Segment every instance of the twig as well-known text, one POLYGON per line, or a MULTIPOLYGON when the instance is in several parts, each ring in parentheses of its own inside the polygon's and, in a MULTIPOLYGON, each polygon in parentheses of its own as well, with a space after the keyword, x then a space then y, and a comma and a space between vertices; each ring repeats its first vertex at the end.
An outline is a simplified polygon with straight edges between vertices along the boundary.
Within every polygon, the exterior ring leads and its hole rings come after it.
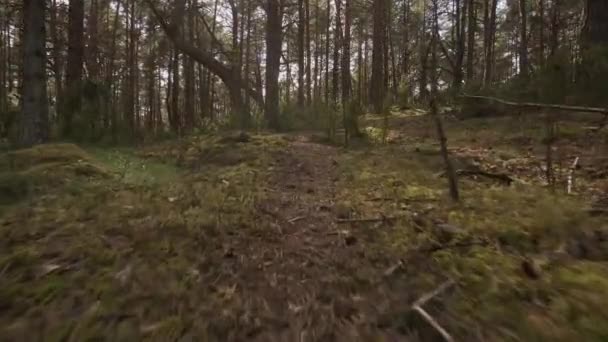
POLYGON ((417 300, 416 300, 412 306, 412 307, 421 306, 425 305, 426 303, 427 302, 443 292, 452 286, 455 285, 455 281, 451 279, 442 284, 434 290, 425 294, 417 300))
POLYGON ((306 216, 299 216, 292 218, 288 220, 289 221, 287 222, 292 224, 298 221, 302 220, 306 218, 306 216))
POLYGON ((573 175, 575 170, 577 166, 579 161, 579 157, 577 156, 574 160, 569 170, 567 181, 567 194, 569 194, 572 192, 573 182, 573 175))
POLYGON ((445 341, 452 342, 454 341, 453 337, 431 316, 422 308, 424 304, 436 296, 445 291, 456 283, 452 280, 448 280, 431 292, 428 293, 419 298, 412 306, 412 309, 417 312, 443 337, 445 341))

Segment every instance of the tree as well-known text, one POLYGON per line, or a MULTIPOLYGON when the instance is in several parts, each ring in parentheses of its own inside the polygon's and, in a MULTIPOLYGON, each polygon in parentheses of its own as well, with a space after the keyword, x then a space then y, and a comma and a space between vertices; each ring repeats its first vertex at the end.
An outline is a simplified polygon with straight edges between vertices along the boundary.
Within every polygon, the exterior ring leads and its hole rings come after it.
POLYGON ((298 0, 298 33, 297 37, 298 45, 297 55, 298 63, 298 82, 297 99, 297 103, 300 107, 304 106, 305 98, 305 87, 304 83, 305 79, 305 32, 306 20, 304 0, 298 0))
POLYGON ((45 142, 49 139, 48 103, 46 85, 46 58, 45 43, 46 39, 45 16, 46 5, 44 0, 24 0, 23 15, 24 34, 23 41, 24 50, 23 69, 23 103, 22 114, 19 123, 19 130, 16 142, 19 147, 26 147, 45 142))
POLYGON ((527 18, 528 14, 527 9, 527 5, 526 0, 519 0, 520 29, 520 37, 519 60, 520 74, 524 79, 528 78, 529 69, 528 52, 528 41, 527 18))
POLYGON ((493 80, 494 57, 496 26, 496 13, 498 0, 485 0, 484 13, 484 72, 483 83, 485 87, 489 87, 493 80))
POLYGON ((385 55, 387 15, 386 0, 374 0, 373 9, 373 31, 372 62, 372 71, 370 89, 370 100, 373 107, 374 111, 378 113, 382 112, 385 95, 385 80, 387 71, 384 64, 386 57, 385 55))
POLYGON ((280 129, 279 120, 279 79, 280 63, 282 44, 282 16, 283 14, 281 0, 266 0, 266 12, 267 16, 266 27, 266 89, 265 112, 265 118, 270 129, 280 129))
POLYGON ((66 75, 66 90, 63 101, 64 105, 62 109, 64 116, 63 134, 69 137, 72 133, 73 116, 78 114, 81 108, 82 104, 80 93, 82 77, 82 70, 84 59, 84 0, 70 0, 69 5, 68 44, 68 49, 66 75))

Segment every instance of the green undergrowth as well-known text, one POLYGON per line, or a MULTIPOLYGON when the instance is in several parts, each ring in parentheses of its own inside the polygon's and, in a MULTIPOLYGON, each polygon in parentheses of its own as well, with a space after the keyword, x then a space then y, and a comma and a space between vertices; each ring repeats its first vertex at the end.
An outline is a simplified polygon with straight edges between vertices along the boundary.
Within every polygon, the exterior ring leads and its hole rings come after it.
MULTIPOLYGON (((74 168, 82 162, 101 170, 84 178, 49 165, 49 178, 67 177, 69 181, 48 185, 7 206, 0 217, 0 334, 10 340, 61 340, 80 341, 103 337, 111 340, 128 341, 150 338, 158 340, 178 340, 189 329, 204 333, 218 329, 200 319, 223 309, 225 289, 214 286, 192 288, 200 283, 213 284, 225 271, 214 266, 216 261, 226 258, 228 235, 262 233, 254 203, 264 196, 263 188, 267 177, 269 155, 286 144, 283 136, 248 136, 246 143, 232 140, 233 136, 192 137, 173 143, 166 143, 141 149, 81 149, 72 144, 58 147, 70 151, 71 157, 25 161, 16 169, 7 168, 5 172, 14 172, 27 184, 32 180, 25 174, 42 165, 59 162, 74 168)), ((43 146, 35 148, 53 150, 59 146, 43 146)))
MULTIPOLYGON (((503 340, 600 341, 608 339, 608 311, 603 304, 608 300, 608 225, 599 218, 590 217, 585 210, 587 204, 581 198, 550 193, 546 188, 521 182, 508 186, 487 179, 460 177, 461 202, 456 204, 448 199, 447 180, 442 175, 443 165, 438 153, 423 153, 391 146, 347 153, 340 160, 342 177, 337 200, 352 219, 379 218, 377 222, 353 224, 351 228, 357 236, 364 236, 369 255, 390 256, 394 261, 401 260, 401 270, 391 274, 388 281, 408 280, 410 290, 419 296, 437 287, 448 278, 456 280, 457 288, 442 299, 444 307, 433 314, 440 324, 460 340, 503 340)), ((410 320, 395 318, 394 325, 411 324, 410 320)), ((428 329, 423 325, 400 327, 407 330, 428 329)))

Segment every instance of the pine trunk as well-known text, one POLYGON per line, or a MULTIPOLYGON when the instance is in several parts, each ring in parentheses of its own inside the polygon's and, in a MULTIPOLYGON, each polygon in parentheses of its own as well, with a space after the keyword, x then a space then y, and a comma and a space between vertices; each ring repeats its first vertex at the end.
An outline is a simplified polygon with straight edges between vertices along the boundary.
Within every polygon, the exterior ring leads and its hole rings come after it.
POLYGON ((45 17, 45 0, 25 0, 23 10, 23 23, 24 27, 23 46, 24 55, 23 64, 23 104, 16 144, 20 147, 26 147, 47 141, 49 137, 48 103, 46 85, 46 59, 45 44, 46 40, 45 17))

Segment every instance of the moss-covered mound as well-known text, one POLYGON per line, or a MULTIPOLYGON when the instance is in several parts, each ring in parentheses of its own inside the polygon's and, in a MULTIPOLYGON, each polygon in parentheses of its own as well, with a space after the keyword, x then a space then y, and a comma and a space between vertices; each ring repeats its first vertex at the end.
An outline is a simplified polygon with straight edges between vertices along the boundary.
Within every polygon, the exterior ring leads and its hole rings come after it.
POLYGON ((104 179, 112 176, 112 172, 98 162, 85 151, 75 145, 74 144, 50 144, 40 145, 30 148, 11 151, 0 157, 0 204, 9 204, 21 199, 34 192, 40 193, 48 191, 54 187, 75 181, 81 180, 104 179))

